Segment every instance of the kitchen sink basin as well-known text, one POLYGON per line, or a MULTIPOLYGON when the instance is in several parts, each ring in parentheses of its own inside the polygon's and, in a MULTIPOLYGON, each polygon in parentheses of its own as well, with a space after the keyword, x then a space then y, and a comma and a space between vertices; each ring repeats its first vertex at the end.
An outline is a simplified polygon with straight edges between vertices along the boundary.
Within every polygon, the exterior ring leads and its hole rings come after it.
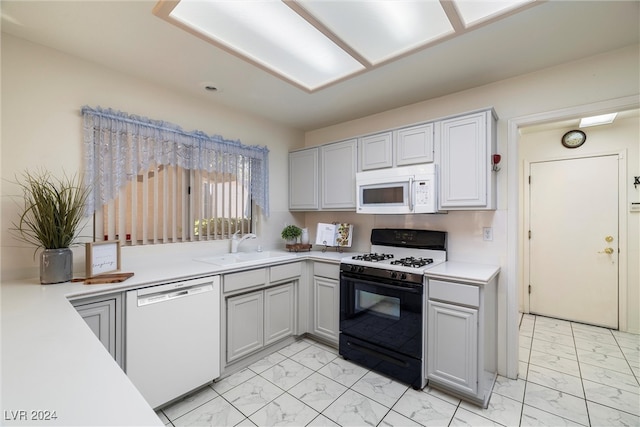
POLYGON ((220 266, 225 266, 250 264, 262 262, 272 262, 297 258, 294 253, 262 251, 264 252, 245 252, 231 253, 213 256, 195 258, 195 261, 207 263, 220 266))

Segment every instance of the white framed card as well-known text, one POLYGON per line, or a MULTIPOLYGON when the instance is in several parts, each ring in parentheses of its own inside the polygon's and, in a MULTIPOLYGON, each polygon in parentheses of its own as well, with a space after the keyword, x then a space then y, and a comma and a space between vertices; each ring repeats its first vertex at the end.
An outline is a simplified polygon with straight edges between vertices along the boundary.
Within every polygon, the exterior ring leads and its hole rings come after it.
POLYGON ((115 241, 91 242, 86 243, 86 277, 90 278, 101 274, 119 271, 121 267, 121 253, 120 249, 121 244, 119 240, 115 241))

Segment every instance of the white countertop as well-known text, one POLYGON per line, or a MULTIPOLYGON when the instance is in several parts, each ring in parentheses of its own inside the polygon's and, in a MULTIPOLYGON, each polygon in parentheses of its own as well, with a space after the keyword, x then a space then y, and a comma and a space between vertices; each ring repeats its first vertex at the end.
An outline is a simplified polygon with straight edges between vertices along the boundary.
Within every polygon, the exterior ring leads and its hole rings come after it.
MULTIPOLYGON (((236 270, 233 266, 221 267, 193 260, 204 254, 190 250, 168 253, 151 251, 123 254, 121 272, 135 272, 134 276, 121 283, 100 285, 85 285, 81 282, 50 285, 40 285, 38 279, 4 282, 0 285, 1 297, 1 360, 2 386, 0 398, 3 425, 79 425, 86 426, 109 425, 143 426, 150 425, 163 425, 152 409, 98 340, 68 300, 115 292, 189 278, 226 273, 236 270), (33 420, 31 411, 55 411, 57 419, 46 421, 33 420)), ((487 282, 499 272, 498 267, 447 262, 428 271, 431 277, 461 278, 479 284, 487 282)), ((290 253, 289 259, 278 261, 277 264, 301 260, 325 261, 337 264, 350 253, 312 251, 308 252, 290 253)), ((248 265, 242 264, 242 270, 272 264, 268 259, 248 265)))
MULTIPOLYGON (((177 280, 229 272, 234 270, 233 266, 221 267, 193 260, 202 252, 182 251, 177 254, 126 255, 123 251, 121 272, 135 272, 134 276, 121 283, 100 285, 85 285, 81 282, 49 285, 40 285, 38 279, 4 282, 0 285, 1 305, 1 401, 2 425, 79 425, 86 426, 109 425, 143 426, 163 424, 152 409, 98 340, 68 300, 71 299, 109 293, 177 280), (32 411, 55 411, 56 419, 46 421, 34 420, 32 411)), ((345 253, 312 251, 308 252, 291 253, 291 259, 279 263, 310 259, 338 263, 345 253)), ((270 263, 266 260, 252 264, 251 268, 270 263)))
POLYGON ((425 275, 428 278, 452 280, 458 280, 478 285, 484 285, 490 282, 500 271, 500 267, 491 265, 462 262, 448 261, 426 270, 425 275))

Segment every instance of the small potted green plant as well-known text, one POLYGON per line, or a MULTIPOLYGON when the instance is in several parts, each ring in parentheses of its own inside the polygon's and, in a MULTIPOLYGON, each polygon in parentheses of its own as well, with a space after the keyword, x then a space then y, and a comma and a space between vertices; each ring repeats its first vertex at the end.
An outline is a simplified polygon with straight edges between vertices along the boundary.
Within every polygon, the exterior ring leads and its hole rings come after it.
POLYGON ((288 244, 296 244, 297 240, 302 234, 302 229, 294 225, 286 225, 282 231, 281 236, 286 242, 288 244))
POLYGON ((40 258, 40 278, 41 284, 49 284, 65 282, 72 280, 72 252, 69 247, 73 244, 78 236, 85 213, 89 191, 76 176, 59 178, 54 178, 48 171, 40 171, 33 173, 26 171, 23 175, 22 180, 17 183, 23 191, 24 199, 23 205, 19 211, 19 220, 13 223, 12 231, 17 238, 25 242, 36 246, 36 250, 43 248, 40 258))

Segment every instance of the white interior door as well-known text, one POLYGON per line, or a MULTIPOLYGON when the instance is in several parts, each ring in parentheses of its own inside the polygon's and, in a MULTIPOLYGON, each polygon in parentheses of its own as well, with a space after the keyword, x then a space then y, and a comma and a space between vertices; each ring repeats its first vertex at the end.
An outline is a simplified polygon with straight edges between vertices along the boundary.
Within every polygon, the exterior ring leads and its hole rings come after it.
POLYGON ((602 156, 597 157, 530 163, 529 262, 529 306, 532 313, 618 329, 618 156, 602 156))

